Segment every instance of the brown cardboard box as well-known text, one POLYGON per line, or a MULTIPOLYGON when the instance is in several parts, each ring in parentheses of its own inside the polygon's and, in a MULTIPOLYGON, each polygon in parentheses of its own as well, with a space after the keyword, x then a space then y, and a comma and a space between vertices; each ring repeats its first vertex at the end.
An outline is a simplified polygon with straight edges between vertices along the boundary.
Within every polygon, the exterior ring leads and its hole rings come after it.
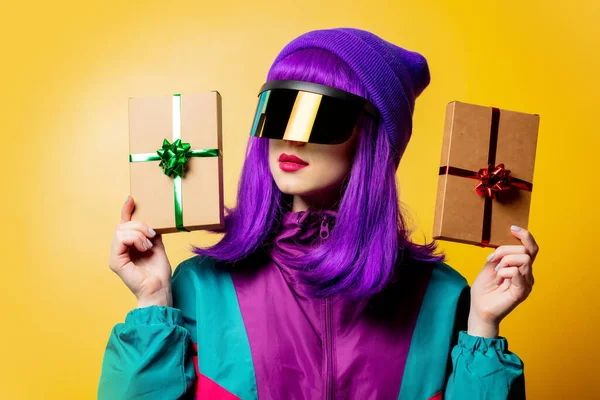
POLYGON ((223 184, 222 163, 221 96, 217 91, 203 93, 174 95, 129 99, 129 117, 130 193, 136 202, 132 220, 144 221, 158 233, 164 233, 219 228, 223 226, 223 184), (179 135, 182 143, 190 143, 190 150, 213 149, 211 154, 203 157, 195 156, 189 157, 184 167, 185 171, 180 179, 181 187, 182 230, 177 228, 175 213, 175 195, 176 175, 167 176, 160 165, 160 160, 134 162, 142 154, 158 158, 157 150, 162 149, 164 139, 174 144, 174 135, 179 135), (180 118, 175 117, 179 110, 180 118))
POLYGON ((516 225, 527 229, 529 215, 539 121, 538 114, 529 114, 475 105, 453 101, 447 106, 434 221, 433 238, 477 245, 485 247, 496 247, 506 244, 518 244, 518 240, 510 232, 510 225, 516 225), (493 169, 503 163, 504 170, 509 170, 508 178, 498 179, 503 173, 497 168, 495 176, 488 180, 480 178, 489 172, 486 167, 491 164, 493 169))

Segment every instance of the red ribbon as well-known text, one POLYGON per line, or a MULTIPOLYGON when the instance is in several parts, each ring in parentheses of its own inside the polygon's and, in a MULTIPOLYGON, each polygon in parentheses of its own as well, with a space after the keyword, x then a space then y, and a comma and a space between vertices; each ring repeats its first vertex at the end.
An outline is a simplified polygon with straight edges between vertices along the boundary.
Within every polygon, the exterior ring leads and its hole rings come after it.
POLYGON ((503 162, 494 167, 491 165, 481 169, 477 172, 460 168, 445 166, 440 167, 439 175, 446 174, 479 180, 479 182, 475 187, 475 191, 478 195, 488 197, 497 200, 501 199, 501 192, 515 188, 528 191, 532 191, 532 184, 517 178, 510 176, 511 170, 506 170, 503 162))

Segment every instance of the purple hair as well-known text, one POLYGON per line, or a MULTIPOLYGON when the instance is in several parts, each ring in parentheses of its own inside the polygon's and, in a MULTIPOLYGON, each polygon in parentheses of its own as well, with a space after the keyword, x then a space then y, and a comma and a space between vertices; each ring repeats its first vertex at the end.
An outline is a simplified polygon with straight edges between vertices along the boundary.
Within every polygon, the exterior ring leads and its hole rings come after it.
MULTIPOLYGON (((290 261, 289 267, 302 270, 304 280, 312 285, 316 296, 327 296, 339 293, 353 299, 367 298, 381 291, 391 281, 397 266, 418 262, 444 261, 444 255, 435 255, 435 242, 423 245, 411 242, 400 208, 396 184, 396 165, 394 159, 394 149, 383 126, 366 116, 360 116, 357 149, 351 171, 345 182, 335 224, 327 241, 304 256, 290 261)), ((220 242, 208 248, 191 247, 194 253, 228 263, 241 261, 268 247, 279 230, 282 217, 290 208, 289 196, 283 194, 275 184, 268 165, 268 139, 251 137, 248 142, 245 160, 238 189, 237 206, 228 212, 225 221, 225 233, 220 242)), ((337 88, 370 99, 368 94, 354 73, 335 55, 319 49, 306 49, 292 54, 276 65, 269 73, 267 81, 289 79, 317 83, 337 88)))

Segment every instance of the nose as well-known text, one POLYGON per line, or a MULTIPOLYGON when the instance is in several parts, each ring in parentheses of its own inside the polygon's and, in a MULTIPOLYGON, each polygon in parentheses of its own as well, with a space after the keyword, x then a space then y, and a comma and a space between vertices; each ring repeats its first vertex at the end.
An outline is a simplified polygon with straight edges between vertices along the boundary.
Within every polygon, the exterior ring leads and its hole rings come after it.
POLYGON ((283 139, 284 143, 288 143, 293 146, 300 147, 305 145, 306 143, 304 142, 291 140, 283 139))

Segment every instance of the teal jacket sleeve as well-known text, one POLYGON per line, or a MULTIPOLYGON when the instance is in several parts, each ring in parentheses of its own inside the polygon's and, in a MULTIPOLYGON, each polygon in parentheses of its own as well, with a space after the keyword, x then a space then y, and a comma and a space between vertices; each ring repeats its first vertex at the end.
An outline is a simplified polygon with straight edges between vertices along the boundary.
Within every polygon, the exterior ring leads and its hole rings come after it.
MULTIPOLYGON (((97 394, 99 400, 146 399, 169 400, 193 398, 193 388, 196 378, 190 331, 184 327, 182 313, 174 300, 174 307, 160 306, 151 306, 133 309, 126 314, 125 322, 116 324, 112 330, 105 350, 97 394)), ((171 283, 174 299, 177 285, 171 283)))
MULTIPOLYGON (((459 305, 462 309, 458 310, 456 326, 457 338, 456 343, 451 352, 451 364, 444 397, 445 400, 479 399, 492 400, 522 400, 526 398, 525 391, 524 364, 517 355, 508 350, 508 341, 504 337, 488 338, 468 335, 466 328, 470 301, 461 301, 459 305)), ((468 300, 468 294, 463 299, 468 300)))

